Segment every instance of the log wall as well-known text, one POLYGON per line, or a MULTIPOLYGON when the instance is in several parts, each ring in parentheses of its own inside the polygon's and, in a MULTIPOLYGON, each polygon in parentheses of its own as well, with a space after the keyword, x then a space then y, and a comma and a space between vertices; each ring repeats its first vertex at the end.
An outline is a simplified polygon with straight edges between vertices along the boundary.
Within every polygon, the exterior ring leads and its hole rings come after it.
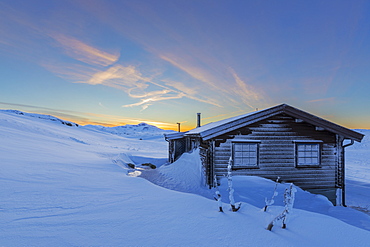
POLYGON ((259 168, 252 168, 238 169, 233 171, 233 175, 249 175, 258 176, 274 180, 279 176, 281 181, 287 182, 291 182, 305 190, 325 195, 333 202, 335 202, 335 193, 338 181, 338 146, 335 134, 324 130, 316 130, 315 126, 309 124, 305 122, 296 121, 294 118, 281 114, 225 135, 219 139, 215 139, 215 144, 213 160, 214 164, 214 172, 218 178, 227 175, 227 164, 229 159, 232 154, 232 141, 237 135, 237 139, 255 140, 260 141, 259 148, 259 168), (322 141, 321 148, 321 166, 305 168, 296 167, 295 160, 295 140, 313 140, 322 141))

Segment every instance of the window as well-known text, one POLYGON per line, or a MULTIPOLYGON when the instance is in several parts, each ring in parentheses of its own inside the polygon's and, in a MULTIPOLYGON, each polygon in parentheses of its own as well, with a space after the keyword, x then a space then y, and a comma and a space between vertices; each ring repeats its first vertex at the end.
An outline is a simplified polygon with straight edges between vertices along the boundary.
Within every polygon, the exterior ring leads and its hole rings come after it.
POLYGON ((320 144, 318 143, 296 143, 296 166, 299 167, 315 167, 320 166, 321 161, 320 156, 320 144))
POLYGON ((259 145, 259 144, 255 142, 233 142, 233 167, 234 169, 243 168, 258 168, 259 145))

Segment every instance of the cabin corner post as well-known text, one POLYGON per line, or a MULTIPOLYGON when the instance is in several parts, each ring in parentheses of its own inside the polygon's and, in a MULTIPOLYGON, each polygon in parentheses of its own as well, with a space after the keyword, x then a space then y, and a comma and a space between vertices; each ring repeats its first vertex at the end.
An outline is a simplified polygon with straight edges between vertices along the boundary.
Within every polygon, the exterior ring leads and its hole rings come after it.
POLYGON ((201 161, 202 177, 202 184, 206 186, 209 184, 208 171, 208 165, 209 167, 208 158, 208 153, 207 148, 200 146, 199 149, 199 153, 201 161))
POLYGON ((168 143, 169 147, 168 145, 169 150, 168 155, 168 161, 169 163, 173 163, 174 161, 174 142, 173 140, 169 140, 168 143))
POLYGON ((208 148, 207 152, 208 151, 207 155, 208 159, 207 158, 208 164, 208 182, 209 188, 211 188, 217 186, 213 183, 215 183, 214 175, 215 177, 214 162, 214 158, 215 142, 214 140, 210 140, 209 143, 208 148))

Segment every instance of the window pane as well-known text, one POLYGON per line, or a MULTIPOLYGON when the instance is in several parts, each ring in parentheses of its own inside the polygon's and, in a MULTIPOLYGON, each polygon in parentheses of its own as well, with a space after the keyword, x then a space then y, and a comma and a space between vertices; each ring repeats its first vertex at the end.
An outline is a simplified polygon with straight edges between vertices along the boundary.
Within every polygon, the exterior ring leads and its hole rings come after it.
POLYGON ((257 157, 252 157, 251 159, 250 157, 250 162, 248 162, 252 165, 256 165, 257 163, 257 157))
POLYGON ((305 144, 301 143, 303 144, 296 144, 297 146, 297 164, 300 165, 319 165, 319 159, 320 151, 319 144, 305 144))
POLYGON ((249 157, 254 158, 258 157, 257 156, 257 152, 249 152, 248 155, 249 153, 249 157))
POLYGON ((317 157, 316 158, 312 158, 312 163, 315 164, 319 164, 319 161, 317 157))
POLYGON ((242 158, 234 158, 234 164, 239 165, 243 164, 242 163, 242 158))
POLYGON ((304 151, 305 149, 305 145, 299 144, 298 145, 298 151, 304 151))
POLYGON ((234 155, 234 157, 243 157, 243 152, 235 152, 234 155))
POLYGON ((234 146, 235 151, 242 151, 243 146, 238 143, 235 143, 234 146))
POLYGON ((305 157, 306 155, 306 153, 301 151, 299 152, 298 153, 298 157, 305 157))
POLYGON ((239 166, 243 167, 250 166, 254 167, 257 166, 258 162, 257 152, 258 144, 254 143, 235 143, 233 144, 234 158, 234 166, 239 166))

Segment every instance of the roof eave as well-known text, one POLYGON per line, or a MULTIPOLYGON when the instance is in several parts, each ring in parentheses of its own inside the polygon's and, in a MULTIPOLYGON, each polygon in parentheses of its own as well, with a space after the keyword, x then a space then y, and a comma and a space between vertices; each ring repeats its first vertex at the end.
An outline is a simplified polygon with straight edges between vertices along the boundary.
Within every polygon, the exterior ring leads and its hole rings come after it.
POLYGON ((285 104, 282 104, 277 106, 260 111, 259 111, 254 114, 249 115, 243 118, 238 119, 231 122, 229 122, 206 131, 199 133, 203 140, 207 140, 211 139, 215 137, 226 133, 237 129, 254 123, 267 118, 283 112, 283 108, 285 104))
POLYGON ((165 138, 166 141, 171 140, 180 139, 184 137, 184 135, 188 132, 175 132, 177 133, 164 134, 165 138))
POLYGON ((336 124, 329 121, 316 116, 293 107, 286 105, 284 109, 284 112, 292 116, 300 119, 308 123, 312 124, 316 126, 321 127, 328 131, 338 134, 348 139, 352 139, 360 143, 364 136, 364 135, 360 133, 344 127, 336 124))
POLYGON ((348 139, 352 139, 360 143, 364 136, 364 135, 355 131, 346 128, 321 118, 316 116, 309 113, 285 104, 281 104, 271 108, 266 109, 236 120, 215 127, 211 129, 206 130, 202 132, 198 133, 205 141, 224 134, 237 129, 254 123, 270 117, 281 113, 285 113, 292 116, 300 119, 306 122, 342 136, 348 139))

